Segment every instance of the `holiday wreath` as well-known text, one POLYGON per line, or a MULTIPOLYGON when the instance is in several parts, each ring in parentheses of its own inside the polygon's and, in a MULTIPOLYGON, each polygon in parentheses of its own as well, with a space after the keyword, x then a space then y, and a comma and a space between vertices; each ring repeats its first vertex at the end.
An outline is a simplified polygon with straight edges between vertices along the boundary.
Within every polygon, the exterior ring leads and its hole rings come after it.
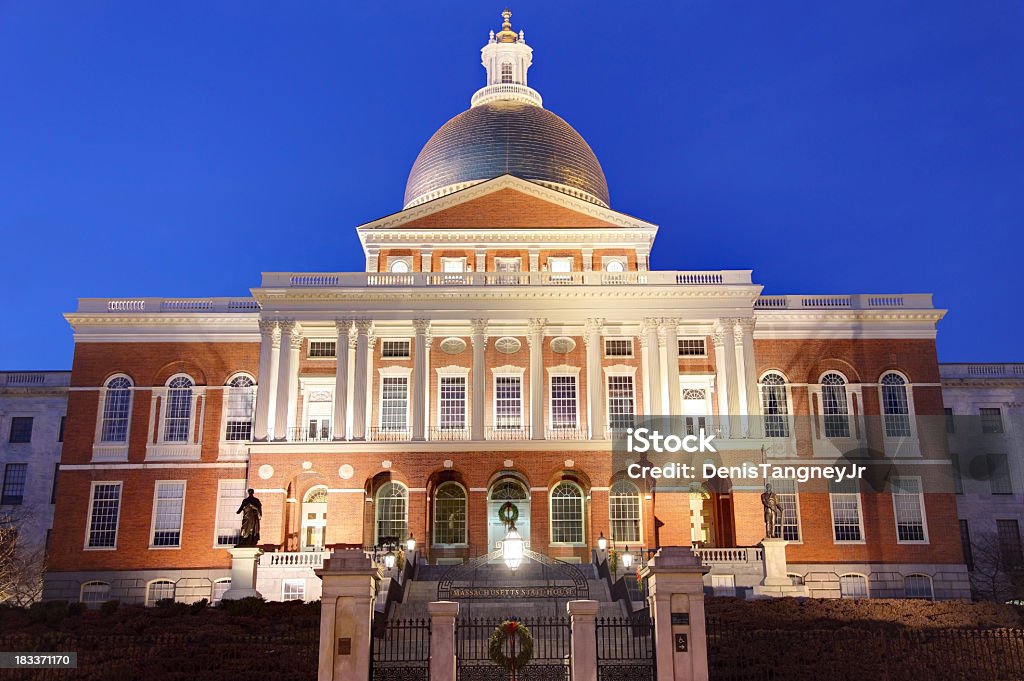
POLYGON ((514 526, 519 516, 519 512, 517 506, 510 502, 506 502, 498 509, 498 519, 507 527, 514 526))
POLYGON ((521 669, 531 660, 533 651, 534 640, 528 628, 516 620, 506 620, 496 627, 490 636, 488 650, 490 659, 497 665, 511 672, 521 669), (512 656, 506 655, 505 650, 508 645, 511 650, 512 656))

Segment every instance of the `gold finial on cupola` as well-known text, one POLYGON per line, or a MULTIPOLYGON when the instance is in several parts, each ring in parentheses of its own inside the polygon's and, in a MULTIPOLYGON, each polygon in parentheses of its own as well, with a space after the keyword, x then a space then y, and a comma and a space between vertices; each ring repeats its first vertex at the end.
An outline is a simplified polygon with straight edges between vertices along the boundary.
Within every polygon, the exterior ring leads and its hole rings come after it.
POLYGON ((495 37, 498 43, 514 43, 518 41, 519 37, 517 33, 512 30, 510 20, 512 13, 507 7, 502 13, 503 20, 502 29, 495 37))

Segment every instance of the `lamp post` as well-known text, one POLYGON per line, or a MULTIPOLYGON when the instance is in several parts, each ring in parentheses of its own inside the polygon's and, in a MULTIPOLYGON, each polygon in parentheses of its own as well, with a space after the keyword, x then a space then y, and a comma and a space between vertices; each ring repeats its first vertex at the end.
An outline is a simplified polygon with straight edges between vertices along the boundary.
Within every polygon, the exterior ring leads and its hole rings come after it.
POLYGON ((511 525, 502 543, 502 556, 505 563, 513 572, 518 568, 522 561, 524 554, 524 542, 514 525, 511 525))
POLYGON ((406 548, 407 552, 411 553, 415 551, 416 545, 416 540, 411 532, 406 542, 406 548))
POLYGON ((396 557, 392 547, 390 544, 388 547, 388 552, 384 556, 384 563, 385 567, 388 571, 392 570, 395 566, 396 561, 396 557))
POLYGON ((598 549, 603 552, 607 550, 607 540, 604 536, 602 531, 597 541, 598 545, 598 549))
POLYGON ((629 550, 628 544, 622 556, 622 562, 625 569, 630 569, 632 565, 633 561, 633 557, 629 550))

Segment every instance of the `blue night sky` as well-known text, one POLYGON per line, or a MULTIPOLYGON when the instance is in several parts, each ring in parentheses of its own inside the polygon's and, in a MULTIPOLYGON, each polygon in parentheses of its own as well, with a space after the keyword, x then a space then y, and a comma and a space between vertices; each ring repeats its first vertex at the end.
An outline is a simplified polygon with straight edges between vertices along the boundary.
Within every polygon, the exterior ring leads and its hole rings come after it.
MULTIPOLYGON (((767 293, 934 292, 937 305, 951 310, 938 328, 941 360, 1024 360, 1019 344, 1024 318, 1017 310, 1024 219, 1024 5, 1020 0, 935 1, 587 3, 516 1, 512 23, 536 50, 529 83, 590 142, 607 175, 613 207, 662 226, 651 263, 658 269, 750 268, 767 293)), ((445 120, 463 110, 484 79, 478 51, 500 22, 501 3, 209 2, 61 2, 6 0, 0 3, 0 225, 3 235, 4 333, 0 333, 0 368, 69 368, 73 338, 61 314, 74 309, 77 296, 233 296, 258 285, 260 271, 344 271, 364 268, 353 226, 400 209, 407 174, 420 147, 445 120)))

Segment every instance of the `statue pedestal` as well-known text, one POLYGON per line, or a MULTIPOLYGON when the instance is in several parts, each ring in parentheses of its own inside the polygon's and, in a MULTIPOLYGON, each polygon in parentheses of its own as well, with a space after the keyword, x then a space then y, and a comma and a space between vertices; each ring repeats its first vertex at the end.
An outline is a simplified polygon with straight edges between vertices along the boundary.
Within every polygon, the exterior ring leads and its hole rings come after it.
POLYGON ((232 557, 231 576, 231 588, 222 596, 223 600, 233 600, 251 597, 262 598, 261 594, 255 589, 256 579, 257 561, 263 550, 257 547, 235 547, 228 550, 232 557))
POLYGON ((753 593, 755 597, 795 597, 808 595, 806 586, 800 585, 794 585, 792 580, 788 575, 788 568, 786 556, 786 546, 789 542, 783 539, 773 538, 764 538, 760 544, 763 550, 763 556, 764 576, 760 585, 753 587, 753 593))

